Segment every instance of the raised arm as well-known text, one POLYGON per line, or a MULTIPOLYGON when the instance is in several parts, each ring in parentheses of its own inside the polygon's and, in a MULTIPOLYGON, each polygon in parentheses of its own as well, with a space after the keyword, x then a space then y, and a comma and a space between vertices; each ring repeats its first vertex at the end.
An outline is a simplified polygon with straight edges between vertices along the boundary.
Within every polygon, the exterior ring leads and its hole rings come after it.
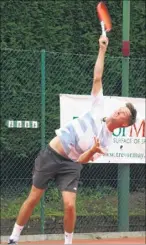
POLYGON ((93 81, 92 92, 91 90, 92 95, 96 96, 100 91, 102 88, 102 79, 104 67, 104 63, 105 55, 107 49, 108 43, 108 38, 106 37, 101 36, 99 39, 99 50, 97 59, 95 64, 94 71, 93 81))
POLYGON ((76 161, 82 164, 84 163, 88 163, 91 159, 92 160, 93 157, 95 153, 98 153, 103 155, 104 153, 105 155, 105 152, 101 147, 98 139, 95 137, 94 140, 94 145, 88 150, 79 156, 78 160, 76 161))

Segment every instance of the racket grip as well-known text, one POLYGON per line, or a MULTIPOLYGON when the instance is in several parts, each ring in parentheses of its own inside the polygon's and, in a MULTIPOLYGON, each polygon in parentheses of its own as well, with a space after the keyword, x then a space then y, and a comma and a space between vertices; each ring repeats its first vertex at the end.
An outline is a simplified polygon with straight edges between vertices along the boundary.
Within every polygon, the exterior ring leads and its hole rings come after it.
POLYGON ((101 23, 102 36, 106 37, 106 33, 104 23, 102 20, 101 23))

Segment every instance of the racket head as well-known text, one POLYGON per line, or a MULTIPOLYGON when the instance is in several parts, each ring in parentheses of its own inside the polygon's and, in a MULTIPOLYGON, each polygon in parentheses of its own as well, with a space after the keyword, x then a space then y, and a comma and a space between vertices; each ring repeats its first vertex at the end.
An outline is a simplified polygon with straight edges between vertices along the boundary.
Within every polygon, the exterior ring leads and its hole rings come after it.
POLYGON ((96 8, 99 20, 104 23, 105 31, 107 32, 111 31, 112 27, 112 23, 110 15, 108 10, 106 6, 103 2, 100 2, 97 4, 97 8, 96 8))

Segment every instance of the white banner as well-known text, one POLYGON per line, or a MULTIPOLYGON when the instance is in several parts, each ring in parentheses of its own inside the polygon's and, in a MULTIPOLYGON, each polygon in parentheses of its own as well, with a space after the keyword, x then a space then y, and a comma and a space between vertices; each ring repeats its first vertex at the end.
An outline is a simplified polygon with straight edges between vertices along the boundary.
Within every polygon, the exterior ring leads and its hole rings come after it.
MULTIPOLYGON (((113 138, 111 146, 109 148, 108 154, 99 158, 96 162, 103 163, 110 163, 108 162, 115 163, 146 163, 145 155, 146 135, 146 131, 145 108, 145 99, 137 98, 112 97, 105 96, 105 106, 108 112, 110 112, 110 108, 112 108, 112 102, 114 103, 115 98, 121 102, 129 102, 133 103, 136 108, 138 112, 138 118, 136 124, 127 128, 123 128, 117 129, 113 132, 113 138)), ((64 126, 68 122, 86 112, 87 112, 91 105, 90 96, 78 95, 60 94, 60 127, 64 126)))

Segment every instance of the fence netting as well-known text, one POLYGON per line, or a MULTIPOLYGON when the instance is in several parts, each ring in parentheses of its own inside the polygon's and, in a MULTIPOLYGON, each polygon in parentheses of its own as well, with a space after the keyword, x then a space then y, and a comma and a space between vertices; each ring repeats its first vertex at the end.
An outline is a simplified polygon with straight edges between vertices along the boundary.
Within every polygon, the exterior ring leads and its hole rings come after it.
MULTIPOLYGON (((41 148, 41 52, 37 52, 16 50, 2 50, 1 53, 1 156, 1 204, 2 234, 7 236, 12 228, 21 205, 27 196, 30 189, 33 166, 35 158, 41 148), (37 122, 38 127, 23 128, 9 127, 7 121, 28 122, 37 122)), ((79 186, 79 190, 77 200, 77 219, 76 232, 118 231, 118 193, 117 189, 118 175, 118 166, 114 164, 90 164, 83 167, 79 186)), ((54 130, 60 126, 59 93, 80 94, 90 94, 93 76, 93 70, 96 58, 96 55, 81 55, 66 53, 46 52, 46 63, 45 67, 46 73, 46 126, 46 145, 55 134, 54 130)), ((129 202, 130 230, 144 230, 145 220, 145 165, 134 164, 130 166, 130 191, 129 202)), ((63 233, 63 208, 61 196, 53 182, 50 182, 45 195, 45 233, 63 233)), ((106 57, 103 81, 104 95, 122 96, 122 57, 106 57)), ((130 58, 129 72, 130 76, 129 96, 134 97, 145 97, 145 59, 138 59, 130 58)), ((22 234, 33 234, 40 233, 41 229, 40 220, 40 204, 35 209, 31 219, 22 234)))

